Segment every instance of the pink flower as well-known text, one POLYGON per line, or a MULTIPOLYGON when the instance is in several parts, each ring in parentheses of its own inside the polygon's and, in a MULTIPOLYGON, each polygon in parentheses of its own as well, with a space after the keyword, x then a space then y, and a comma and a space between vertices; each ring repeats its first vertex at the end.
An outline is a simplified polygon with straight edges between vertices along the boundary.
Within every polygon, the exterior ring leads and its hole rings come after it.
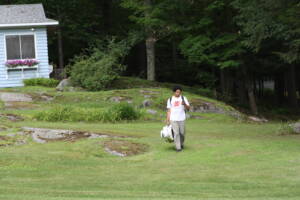
POLYGON ((20 66, 29 66, 29 67, 39 64, 39 62, 35 59, 27 59, 25 60, 9 60, 4 64, 8 67, 12 68, 20 66))

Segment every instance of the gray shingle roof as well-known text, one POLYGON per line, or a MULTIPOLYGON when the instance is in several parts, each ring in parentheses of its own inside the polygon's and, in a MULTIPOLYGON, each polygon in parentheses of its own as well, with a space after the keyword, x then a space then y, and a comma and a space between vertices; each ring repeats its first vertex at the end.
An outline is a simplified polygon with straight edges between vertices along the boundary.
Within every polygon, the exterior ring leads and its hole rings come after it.
POLYGON ((21 5, 1 5, 0 8, 0 26, 4 27, 6 26, 18 24, 19 25, 24 24, 22 25, 31 24, 40 24, 51 25, 58 24, 58 22, 54 20, 46 18, 44 10, 42 4, 23 4, 21 5))

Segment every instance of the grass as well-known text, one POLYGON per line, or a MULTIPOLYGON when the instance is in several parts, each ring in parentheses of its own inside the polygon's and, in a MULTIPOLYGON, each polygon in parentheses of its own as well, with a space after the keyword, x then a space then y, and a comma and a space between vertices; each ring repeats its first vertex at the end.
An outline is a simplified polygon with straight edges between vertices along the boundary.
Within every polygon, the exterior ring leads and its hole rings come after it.
MULTIPOLYGON (((282 134, 284 124, 275 122, 261 124, 238 121, 228 115, 211 113, 198 114, 202 119, 191 119, 187 121, 187 132, 185 150, 179 153, 175 153, 173 145, 165 142, 160 138, 159 133, 163 125, 164 113, 163 106, 165 99, 170 96, 169 90, 161 88, 143 88, 143 90, 155 91, 151 98, 154 102, 151 108, 158 110, 159 114, 148 120, 141 120, 129 123, 125 122, 119 123, 49 122, 33 120, 32 116, 42 110, 50 109, 54 106, 67 104, 70 106, 90 109, 97 108, 103 108, 116 104, 106 100, 111 97, 121 95, 132 98, 134 107, 140 105, 144 98, 139 89, 124 89, 96 92, 70 92, 58 93, 53 89, 38 87, 24 87, 26 88, 5 89, 4 91, 26 92, 31 94, 44 93, 55 97, 52 103, 41 101, 37 98, 33 103, 37 106, 27 110, 1 110, 5 113, 12 113, 24 116, 26 121, 14 122, 0 119, 0 126, 8 129, 0 132, 0 136, 18 132, 20 127, 26 126, 31 127, 80 130, 129 137, 117 139, 125 146, 119 147, 128 152, 129 144, 141 144, 147 146, 145 153, 123 158, 111 155, 104 150, 104 145, 111 142, 111 138, 83 139, 73 142, 56 141, 45 144, 37 144, 29 140, 28 144, 20 146, 14 146, 0 147, 0 200, 63 200, 122 199, 138 200, 142 199, 185 200, 230 200, 234 199, 243 200, 300 200, 300 135, 282 134)), ((184 94, 190 99, 200 99, 214 103, 225 109, 233 109, 223 103, 196 94, 191 91, 184 94)))
MULTIPOLYGON (((75 123, 42 123, 34 124, 38 127, 55 127, 104 132, 108 131, 112 134, 136 136, 124 140, 150 145, 147 153, 131 157, 121 158, 110 155, 105 152, 102 145, 107 139, 88 140, 84 139, 74 143, 60 142, 55 142, 42 145, 32 143, 22 146, 1 148, 0 175, 0 199, 132 199, 296 199, 300 197, 300 178, 298 173, 300 169, 300 153, 299 136, 279 136, 277 132, 280 125, 271 123, 265 125, 225 122, 204 120, 188 120, 186 149, 180 153, 174 152, 173 145, 163 142, 159 137, 159 133, 162 123, 149 123, 89 124, 79 125, 75 123)), ((14 126, 33 125, 25 122, 19 122, 14 126)))

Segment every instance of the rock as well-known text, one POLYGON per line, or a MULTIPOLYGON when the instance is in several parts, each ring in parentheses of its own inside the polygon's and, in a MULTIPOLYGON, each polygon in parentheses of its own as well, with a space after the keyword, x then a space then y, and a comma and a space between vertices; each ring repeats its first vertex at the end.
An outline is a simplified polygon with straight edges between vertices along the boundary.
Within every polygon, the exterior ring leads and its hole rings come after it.
POLYGON ((203 119, 205 117, 199 116, 191 116, 192 119, 203 119))
POLYGON ((94 133, 84 132, 68 130, 53 129, 35 128, 27 127, 23 127, 24 132, 30 133, 32 136, 32 138, 35 142, 40 143, 45 143, 49 141, 71 141, 71 142, 84 138, 94 139, 99 138, 106 138, 110 136, 101 134, 94 133))
POLYGON ((130 97, 115 96, 114 97, 110 97, 109 99, 112 103, 113 102, 119 103, 123 101, 127 101, 127 103, 132 103, 133 102, 130 97))
POLYGON ((268 120, 264 118, 261 118, 253 116, 249 116, 248 119, 255 122, 265 123, 269 121, 268 120))
POLYGON ((8 128, 4 126, 0 126, 0 133, 2 131, 6 131, 8 128))
POLYGON ((157 114, 157 111, 152 109, 147 109, 147 113, 154 115, 157 114))
POLYGON ((0 117, 2 117, 8 120, 14 122, 21 121, 25 120, 23 118, 17 115, 13 114, 0 114, 0 117))
POLYGON ((16 142, 15 145, 18 146, 24 145, 27 144, 26 140, 20 140, 16 142))
POLYGON ((88 138, 91 139, 103 138, 107 138, 110 136, 106 135, 101 135, 92 133, 88 138))
POLYGON ((294 132, 298 134, 300 134, 300 122, 296 122, 298 123, 292 124, 290 125, 294 132))
POLYGON ((40 95, 41 99, 48 102, 53 100, 54 98, 54 97, 46 95, 41 95, 41 97, 40 95))
POLYGON ((9 137, 16 137, 17 134, 13 133, 10 133, 6 135, 9 137))
POLYGON ((105 151, 113 155, 121 157, 125 157, 126 155, 122 153, 112 150, 107 147, 105 147, 105 151))
POLYGON ((148 107, 152 105, 152 101, 148 99, 147 99, 143 101, 142 106, 144 107, 148 107))
POLYGON ((152 97, 151 95, 144 95, 144 98, 148 99, 152 97))
POLYGON ((56 90, 60 91, 64 91, 65 89, 65 88, 73 86, 72 85, 70 79, 63 79, 58 85, 56 88, 56 90))
POLYGON ((159 94, 159 92, 158 91, 144 90, 140 90, 140 93, 148 95, 151 94, 159 94))
POLYGON ((208 103, 206 103, 201 105, 195 106, 192 105, 190 109, 191 112, 202 113, 220 113, 220 114, 224 113, 224 110, 215 106, 215 105, 208 103))
POLYGON ((9 102, 31 102, 33 101, 32 97, 26 94, 20 93, 16 93, 2 92, 4 93, 0 93, 0 100, 6 103, 9 102))

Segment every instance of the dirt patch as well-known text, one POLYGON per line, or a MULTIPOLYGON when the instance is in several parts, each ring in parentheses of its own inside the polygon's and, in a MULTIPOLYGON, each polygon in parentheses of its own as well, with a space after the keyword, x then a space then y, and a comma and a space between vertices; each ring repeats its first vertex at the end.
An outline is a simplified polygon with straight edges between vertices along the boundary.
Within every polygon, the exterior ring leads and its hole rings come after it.
POLYGON ((4 136, 0 136, 0 147, 4 147, 13 145, 14 143, 15 142, 11 141, 11 138, 4 136))
POLYGON ((34 104, 27 102, 5 102, 4 106, 6 110, 11 110, 15 109, 20 110, 25 110, 37 108, 38 106, 34 104))
POLYGON ((109 140, 111 141, 107 141, 104 143, 104 147, 107 152, 111 154, 123 157, 127 156, 131 156, 141 154, 147 151, 148 150, 148 146, 144 144, 141 144, 123 140, 109 140))
POLYGON ((3 118, 13 122, 23 121, 24 119, 20 116, 13 114, 0 114, 0 118, 3 118))

